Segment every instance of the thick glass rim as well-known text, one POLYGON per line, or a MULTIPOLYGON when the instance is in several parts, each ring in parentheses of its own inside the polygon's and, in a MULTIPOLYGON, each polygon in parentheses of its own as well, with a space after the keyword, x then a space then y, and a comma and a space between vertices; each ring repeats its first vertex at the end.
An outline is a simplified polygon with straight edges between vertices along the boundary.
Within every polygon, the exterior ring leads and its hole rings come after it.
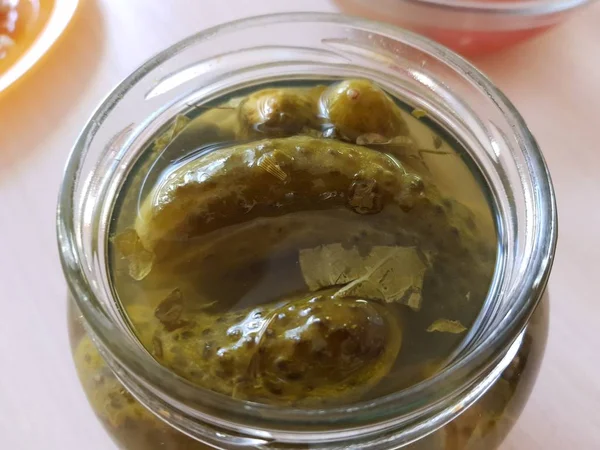
POLYGON ((197 416, 207 418, 207 413, 226 413, 227 421, 235 418, 250 419, 257 431, 276 420, 291 424, 307 424, 311 425, 344 424, 353 429, 375 423, 382 426, 398 416, 398 405, 419 405, 425 397, 431 409, 420 408, 416 414, 428 414, 450 397, 465 390, 488 368, 499 360, 526 325, 545 288, 552 264, 557 234, 557 216, 554 194, 546 164, 535 141, 518 112, 505 96, 477 69, 464 59, 433 41, 391 25, 330 13, 286 13, 252 17, 231 22, 208 29, 191 36, 161 52, 142 65, 112 91, 93 114, 79 136, 68 159, 60 192, 57 214, 57 228, 59 252, 68 287, 91 331, 101 345, 119 363, 114 367, 125 370, 124 379, 131 374, 146 387, 158 391, 169 389, 167 398, 185 406, 192 400, 194 407, 201 406, 204 413, 197 416), (531 258, 511 308, 498 327, 477 347, 433 377, 409 389, 368 402, 357 403, 350 406, 313 410, 275 407, 236 400, 195 386, 166 369, 149 356, 129 346, 123 336, 116 335, 108 317, 94 305, 93 280, 87 277, 82 265, 84 258, 77 233, 76 194, 77 187, 86 181, 81 179, 83 163, 96 132, 103 121, 123 96, 146 74, 190 46, 203 42, 215 34, 285 22, 328 23, 364 30, 375 30, 400 39, 441 59, 487 93, 511 125, 518 138, 527 164, 525 168, 535 183, 533 201, 537 213, 531 245, 531 258), (365 422, 360 422, 353 413, 360 413, 365 422))
POLYGON ((589 3, 591 3, 596 0, 516 0, 504 1, 494 0, 488 1, 472 0, 398 0, 398 3, 404 3, 419 6, 433 7, 455 12, 464 12, 486 14, 497 14, 521 16, 538 16, 556 14, 575 9, 589 3))

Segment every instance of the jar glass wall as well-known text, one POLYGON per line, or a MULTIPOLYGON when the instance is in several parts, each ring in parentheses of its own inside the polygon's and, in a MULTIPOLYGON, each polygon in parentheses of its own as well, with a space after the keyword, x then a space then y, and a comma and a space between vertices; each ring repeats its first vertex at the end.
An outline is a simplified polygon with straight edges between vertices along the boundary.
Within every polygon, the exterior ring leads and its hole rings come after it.
POLYGON ((471 65, 442 47, 400 29, 376 23, 327 14, 296 14, 259 17, 228 24, 190 37, 147 62, 111 93, 84 129, 70 157, 61 193, 58 215, 59 244, 65 275, 76 307, 72 306, 73 345, 79 373, 92 406, 123 448, 134 448, 142 442, 162 442, 174 449, 199 448, 198 440, 218 448, 295 448, 336 449, 355 445, 365 449, 389 449, 412 445, 416 448, 493 448, 506 433, 528 395, 543 351, 547 319, 542 306, 533 317, 549 275, 556 238, 556 214, 549 176, 539 150, 518 113, 495 87, 471 65), (369 78, 405 102, 427 111, 432 119, 463 145, 488 186, 495 210, 499 242, 498 266, 482 316, 443 371, 413 387, 352 409, 334 408, 316 411, 275 408, 228 399, 193 386, 158 364, 140 345, 114 299, 107 267, 107 235, 115 200, 125 178, 150 139, 180 114, 234 89, 285 79, 352 78, 369 78), (79 320, 85 325, 86 333, 77 330, 79 320))
MULTIPOLYGON (((544 296, 526 329, 516 343, 510 362, 502 374, 483 396, 452 421, 433 433, 403 447, 409 450, 487 450, 498 448, 516 422, 530 395, 541 364, 547 337, 549 304, 548 297, 544 296)), ((202 450, 212 448, 190 437, 173 427, 166 424, 140 404, 119 381, 103 359, 84 327, 85 321, 73 299, 68 300, 68 318, 72 349, 76 368, 86 396, 98 418, 119 448, 130 450, 202 450)), ((224 449, 239 448, 222 445, 224 449)), ((299 446, 287 448, 312 448, 299 446)))

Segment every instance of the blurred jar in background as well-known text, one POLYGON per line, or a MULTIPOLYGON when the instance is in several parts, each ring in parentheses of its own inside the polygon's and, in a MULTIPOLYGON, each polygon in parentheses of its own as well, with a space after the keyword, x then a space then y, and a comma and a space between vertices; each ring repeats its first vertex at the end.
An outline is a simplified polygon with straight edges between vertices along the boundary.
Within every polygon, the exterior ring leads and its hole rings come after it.
POLYGON ((576 10, 590 3, 590 0, 374 0, 335 0, 343 11, 350 14, 395 24, 431 38, 465 56, 470 57, 493 52, 510 47, 540 34, 562 22, 576 10))

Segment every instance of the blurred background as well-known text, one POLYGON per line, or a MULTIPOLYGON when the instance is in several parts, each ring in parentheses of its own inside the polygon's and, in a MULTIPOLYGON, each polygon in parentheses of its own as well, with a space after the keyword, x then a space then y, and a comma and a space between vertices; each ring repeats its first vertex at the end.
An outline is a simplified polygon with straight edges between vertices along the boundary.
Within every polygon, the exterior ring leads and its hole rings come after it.
POLYGON ((600 340, 596 331, 600 308, 594 291, 597 268, 599 209, 584 205, 600 195, 598 127, 600 108, 600 4, 582 1, 456 1, 462 7, 449 7, 452 1, 428 2, 405 0, 301 0, 201 0, 42 0, 32 1, 0 0, 0 205, 0 231, 4 237, 0 258, 0 305, 4 313, 0 328, 0 449, 110 449, 114 446, 93 416, 77 380, 68 349, 65 309, 66 290, 57 255, 54 222, 58 189, 69 150, 90 115, 109 90, 153 54, 199 30, 245 16, 299 10, 346 12, 403 25, 440 41, 467 56, 505 92, 526 120, 547 159, 556 189, 560 220, 559 249, 549 288, 551 303, 551 333, 544 364, 532 397, 503 449, 597 449, 600 444, 600 383, 596 375, 600 367, 595 358, 600 340))

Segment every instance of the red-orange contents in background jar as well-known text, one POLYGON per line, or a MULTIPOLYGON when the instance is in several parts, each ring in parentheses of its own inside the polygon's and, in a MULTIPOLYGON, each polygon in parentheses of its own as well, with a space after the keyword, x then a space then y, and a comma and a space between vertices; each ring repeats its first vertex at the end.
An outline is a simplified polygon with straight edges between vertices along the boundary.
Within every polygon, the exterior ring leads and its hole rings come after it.
POLYGON ((470 57, 490 53, 507 48, 531 38, 546 31, 565 20, 573 11, 592 2, 588 0, 397 0, 335 0, 342 11, 354 15, 391 23, 426 36, 465 56, 470 57))
POLYGON ((457 52, 467 56, 474 56, 494 52, 514 45, 527 40, 549 29, 552 26, 545 26, 532 29, 504 31, 476 31, 447 29, 432 27, 414 28, 414 30, 420 34, 427 36, 457 52))
POLYGON ((54 5, 54 0, 0 0, 0 75, 7 71, 28 49, 39 35, 47 22, 54 5))

